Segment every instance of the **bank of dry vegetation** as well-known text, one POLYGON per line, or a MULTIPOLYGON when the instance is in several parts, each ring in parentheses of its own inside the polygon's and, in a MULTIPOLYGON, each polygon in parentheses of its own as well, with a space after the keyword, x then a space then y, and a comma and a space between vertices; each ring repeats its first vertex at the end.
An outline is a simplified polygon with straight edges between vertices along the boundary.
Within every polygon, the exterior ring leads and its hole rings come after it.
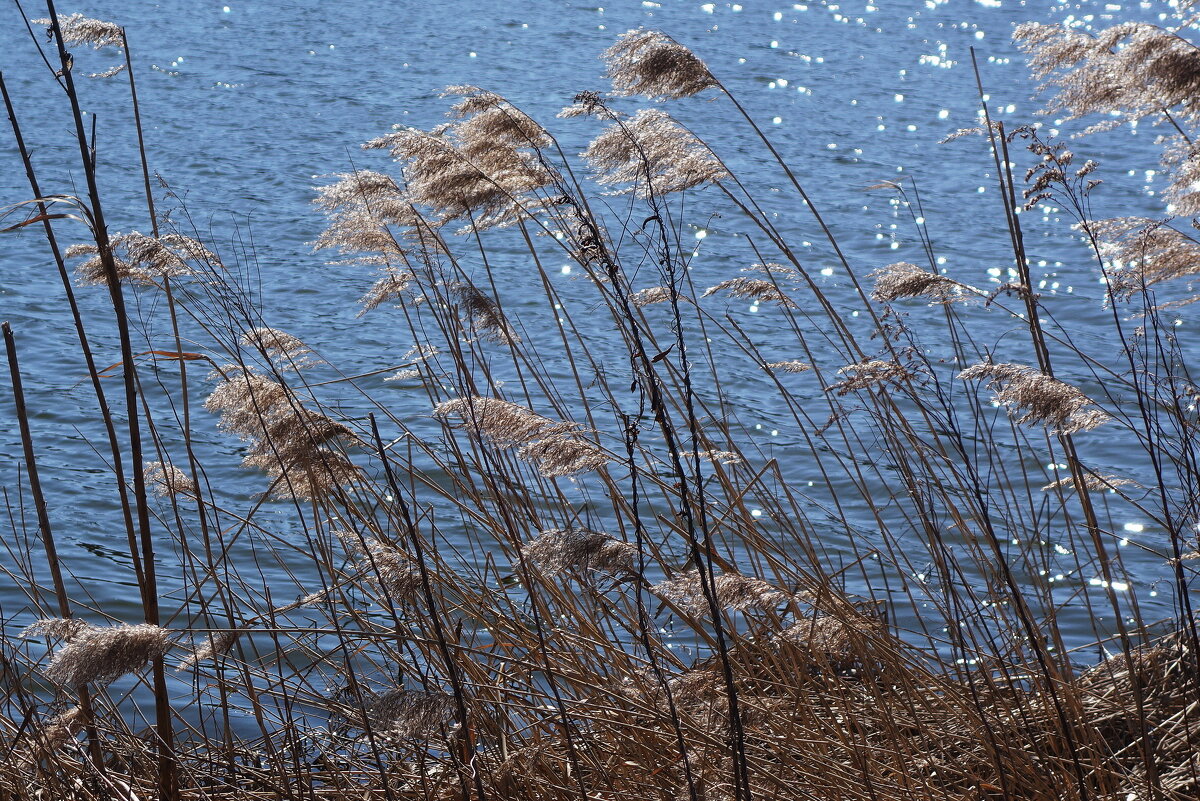
MULTIPOLYGON (((163 230, 146 164, 146 232, 109 232, 79 96, 137 86, 129 68, 85 87, 68 48, 94 46, 129 66, 120 27, 57 12, 49 3, 47 56, 79 138, 79 195, 42 186, 10 104, 33 198, 8 210, 9 235, 43 229, 66 292, 108 292, 120 365, 88 335, 98 324, 71 308, 113 474, 111 502, 124 522, 144 615, 126 620, 71 592, 72 559, 59 559, 45 503, 21 388, 21 332, 5 329, 16 414, 25 444, 24 485, 8 489, 33 512, 13 523, 8 577, 28 594, 27 628, 6 628, 0 662, 0 796, 25 799, 715 799, 1175 801, 1200 797, 1200 643, 1190 602, 1198 518, 1196 389, 1163 307, 1185 301, 1198 247, 1186 217, 1200 207, 1195 146, 1200 57, 1187 29, 1124 24, 1096 34, 1035 24, 1016 30, 1061 115, 1162 121, 1171 218, 1094 220, 1088 211, 1098 171, 1036 128, 1008 129, 985 115, 969 146, 993 169, 1014 280, 988 293, 941 271, 927 239, 927 264, 853 264, 796 174, 721 81, 687 48, 658 31, 628 31, 605 53, 612 89, 580 94, 560 115, 597 132, 579 158, 560 147, 553 131, 487 89, 451 86, 449 122, 430 131, 400 127, 364 145, 393 157, 333 178, 315 198, 328 223, 314 242, 338 262, 330 277, 373 274, 362 325, 386 321, 404 358, 338 366, 262 318, 242 273, 181 225, 163 230), (1075 347, 1062 302, 1046 303, 1031 278, 1019 210, 1049 202, 1074 217, 1096 274, 1107 279, 1112 348, 1092 354, 1075 347), (756 136, 793 209, 802 209, 845 280, 816 281, 804 254, 710 143, 674 120, 670 109, 696 95, 756 136), (1152 546, 1175 597, 1175 621, 1154 629, 1124 592, 1118 520, 1130 509, 1165 533, 1152 546), (747 226, 741 263, 712 286, 694 286, 692 197, 747 226), (800 482, 751 438, 733 382, 748 381, 794 428, 809 481, 800 482), (193 436, 216 425, 233 440, 258 493, 250 498, 210 484, 213 458, 193 436), (1090 463, 1088 441, 1112 436, 1131 444, 1124 474, 1090 463), (1104 647, 1073 651, 1059 619, 1083 612, 1104 647), (1098 576, 1096 592, 1060 593, 1048 578, 1066 553, 1077 581, 1098 576), (156 297, 157 338, 142 349, 132 296, 156 297), (730 298, 769 310, 769 336, 726 313, 730 298), (971 326, 985 315, 1007 320, 1019 336, 980 343, 971 326), (492 264, 519 265, 541 294, 512 293, 492 264), (548 273, 564 262, 572 267, 571 298, 548 273), (629 96, 671 101, 640 108, 629 96)), ((886 184, 901 208, 923 213, 910 184, 886 184)))

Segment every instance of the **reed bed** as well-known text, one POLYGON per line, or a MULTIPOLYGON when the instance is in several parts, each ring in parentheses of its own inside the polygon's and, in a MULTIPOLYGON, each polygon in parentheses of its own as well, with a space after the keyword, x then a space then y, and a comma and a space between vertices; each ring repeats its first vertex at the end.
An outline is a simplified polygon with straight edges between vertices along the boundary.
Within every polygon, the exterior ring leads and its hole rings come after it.
MULTIPOLYGON (((84 91, 112 91, 123 80, 137 113, 128 43, 119 25, 59 14, 49 2, 47 58, 72 113, 85 181, 80 195, 55 194, 41 184, 5 90, 33 198, 8 209, 5 230, 42 228, 67 292, 112 470, 112 505, 122 512, 142 614, 121 620, 88 597, 75 597, 71 560, 58 558, 21 386, 20 333, 5 327, 11 390, 25 446, 24 485, 10 489, 9 577, 29 601, 0 644, 0 797, 19 799, 864 799, 1153 801, 1200 795, 1200 648, 1191 596, 1197 554, 1197 389, 1165 311, 1185 298, 1198 244, 1178 218, 1200 209, 1194 176, 1198 50, 1179 28, 1121 25, 1094 36, 1065 28, 1022 26, 1017 32, 1061 114, 1101 113, 1168 124, 1164 158, 1173 180, 1166 219, 1091 220, 1095 162, 1078 163, 1037 126, 1008 130, 984 106, 975 146, 992 159, 1015 279, 986 292, 939 270, 934 244, 923 238, 929 263, 857 264, 846 256, 817 203, 736 98, 695 53, 660 31, 631 30, 604 53, 611 90, 579 94, 559 117, 594 126, 582 155, 501 96, 474 86, 449 87, 449 121, 433 130, 399 127, 367 143, 379 169, 354 169, 317 188, 317 251, 332 255, 342 274, 373 275, 362 322, 395 329, 400 356, 357 365, 328 364, 318 348, 269 325, 246 268, 158 212, 144 155, 147 232, 109 233, 81 106, 84 91), (1030 276, 1021 209, 1051 202, 1074 219, 1106 281, 1111 347, 1094 354, 1076 346, 1069 316, 1076 299, 1043 299, 1030 276), (695 95, 743 123, 846 281, 816 281, 807 256, 709 143, 670 115, 695 95), (1170 583, 1175 616, 1146 619, 1121 587, 1123 513, 1133 510, 1166 533, 1153 551, 1170 583), (749 231, 725 278, 695 286, 695 227, 713 209, 749 231), (105 371, 74 292, 108 292, 119 364, 105 371), (789 463, 804 463, 803 482, 752 435, 754 405, 771 409, 798 431, 789 463), (119 55, 107 89, 79 86, 71 47, 119 55), (212 459, 242 458, 250 492, 212 485, 212 459), (1013 335, 981 343, 972 328, 984 315, 1006 321, 1013 335), (1108 437, 1130 444, 1126 463, 1110 469, 1094 444, 1108 437), (217 454, 199 446, 199 431, 222 431, 229 445, 217 454), (728 311, 731 300, 764 310, 754 327, 728 311), (565 262, 578 279, 565 286, 550 273, 565 262)), ((914 217, 923 213, 915 186, 884 185, 914 217)))

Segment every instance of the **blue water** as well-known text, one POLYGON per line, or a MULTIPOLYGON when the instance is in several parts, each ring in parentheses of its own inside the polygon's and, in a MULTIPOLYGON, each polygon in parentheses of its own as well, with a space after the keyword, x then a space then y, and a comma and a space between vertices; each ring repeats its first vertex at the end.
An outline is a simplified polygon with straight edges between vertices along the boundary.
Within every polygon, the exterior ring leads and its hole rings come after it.
MULTIPOLYGON (((467 82, 495 90, 546 123, 581 90, 605 88, 599 54, 619 33, 636 26, 658 27, 694 49, 746 105, 820 204, 860 274, 893 261, 922 261, 919 241, 905 210, 891 206, 889 193, 863 191, 882 180, 914 179, 925 204, 926 227, 946 271, 981 288, 1007 282, 1006 236, 986 144, 978 136, 938 145, 950 131, 975 124, 979 104, 969 48, 975 48, 990 109, 1013 125, 1033 121, 1040 104, 1009 32, 1018 21, 1086 17, 1096 26, 1157 13, 1157 5, 949 0, 945 2, 770 3, 614 2, 612 6, 541 1, 503 5, 475 0, 446 3, 269 3, 170 1, 154 3, 100 2, 58 9, 126 24, 140 90, 150 164, 171 189, 159 191, 159 209, 186 231, 191 226, 253 281, 265 320, 307 341, 348 374, 397 364, 412 342, 385 315, 356 320, 356 301, 373 281, 367 269, 328 266, 310 247, 324 223, 311 198, 330 173, 391 167, 384 154, 357 148, 397 123, 428 128, 443 120, 442 86, 467 82)), ((18 338, 38 455, 62 558, 97 607, 118 618, 135 620, 139 609, 92 398, 60 284, 37 228, 0 237, 0 316, 11 322, 18 338)), ((77 158, 65 104, 13 8, 0 10, 0 60, 47 193, 83 192, 79 173, 63 167, 77 158)), ((110 229, 149 231, 123 77, 82 82, 85 108, 93 117, 110 229)), ((1094 268, 1054 214, 1030 221, 1036 280, 1049 304, 1061 299, 1080 347, 1106 349, 1109 329, 1094 268)), ((757 195, 765 198, 791 240, 819 242, 819 233, 796 201, 782 197, 780 178, 744 125, 734 125, 729 106, 699 97, 672 105, 670 110, 711 143, 757 195)), ((1096 198, 1096 216, 1160 213, 1154 193, 1163 184, 1150 131, 1125 129, 1075 145, 1077 153, 1101 160, 1106 187, 1096 198)), ((802 481, 808 468, 792 459, 798 439, 779 409, 760 403, 750 383, 727 387, 764 449, 802 481)), ((263 480, 239 469, 239 444, 215 430, 214 418, 197 409, 196 440, 216 485, 247 498, 262 490, 263 480)), ((1130 586, 1148 619, 1170 615, 1169 570, 1157 556, 1127 547, 1130 586)), ((35 532, 30 508, 20 508, 20 444, 7 394, 0 406, 0 480, 21 531, 35 532)), ((701 287, 739 274, 720 257, 738 224, 704 217, 705 245, 695 262, 695 283, 701 287)), ((94 288, 77 292, 102 366, 119 361, 105 293, 94 288)), ((10 135, 0 131, 0 205, 30 197, 10 135)), ((0 578, 0 619, 19 627, 36 615, 28 586, 0 578)), ((1115 436, 1090 446, 1088 455, 1099 472, 1123 472, 1130 442, 1115 436)), ((161 305, 138 309, 147 326, 138 350, 170 343, 161 305)), ((1161 550, 1165 534, 1132 510, 1120 535, 1161 550)), ((835 296, 847 282, 827 252, 814 243, 810 263, 835 296)), ((580 150, 595 128, 574 119, 553 126, 569 150, 580 150)), ((769 335, 767 313, 733 302, 729 312, 759 335, 769 335)), ((998 346, 1014 338, 1012 322, 983 323, 975 336, 998 346)), ((501 258, 495 266, 501 282, 519 286, 523 264, 501 258)), ((112 54, 82 52, 77 63, 90 72, 112 66, 112 54)), ((1078 574, 1067 581, 1073 593, 1101 592, 1078 574)), ((1184 341, 1195 323, 1183 313, 1176 331, 1184 341)), ((85 236, 65 223, 58 230, 66 243, 85 236)), ((562 274, 562 291, 571 293, 573 276, 562 274)), ((111 378, 109 395, 120 396, 119 379, 111 378)), ((280 510, 280 531, 295 523, 280 510)))

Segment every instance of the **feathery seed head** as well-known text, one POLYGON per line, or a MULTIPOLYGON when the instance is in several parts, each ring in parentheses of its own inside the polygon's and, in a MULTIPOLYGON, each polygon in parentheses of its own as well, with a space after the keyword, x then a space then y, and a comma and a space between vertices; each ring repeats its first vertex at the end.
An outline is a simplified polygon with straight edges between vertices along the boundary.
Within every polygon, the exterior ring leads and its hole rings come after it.
POLYGON ((812 365, 796 360, 783 361, 763 364, 765 369, 777 370, 782 372, 797 373, 808 371, 812 369, 812 365))
POLYGON ((71 687, 92 683, 105 684, 139 669, 151 660, 162 657, 171 646, 170 632, 156 625, 146 624, 126 625, 90 627, 76 634, 70 641, 55 652, 45 672, 46 677, 60 686, 71 687))
POLYGON ((719 85, 705 64, 687 48, 660 32, 640 28, 625 32, 602 55, 615 92, 621 95, 641 95, 651 98, 681 98, 690 96, 719 85))
POLYGON ((1018 422, 1024 424, 1039 424, 1052 426, 1057 433, 1070 434, 1092 429, 1108 421, 1111 417, 1101 409, 1089 408, 1094 402, 1078 389, 1028 366, 1004 363, 980 363, 967 368, 958 375, 961 380, 984 380, 987 386, 996 392, 996 401, 1019 413, 1018 422))
POLYGON ((176 669, 182 671, 193 667, 206 660, 228 653, 235 643, 242 632, 234 630, 208 633, 199 644, 194 644, 191 652, 180 663, 176 669))
POLYGON ((840 368, 837 372, 844 379, 825 388, 826 392, 835 392, 839 395, 845 395, 851 392, 867 389, 889 383, 899 383, 912 377, 911 373, 895 361, 867 360, 840 368))
POLYGON ((926 297, 932 303, 949 303, 969 298, 968 287, 947 277, 929 271, 907 262, 898 262, 886 266, 871 273, 875 280, 872 297, 879 301, 889 302, 905 298, 926 297))
POLYGON ((452 696, 439 693, 428 693, 399 689, 394 689, 364 701, 364 714, 375 735, 390 739, 405 740, 424 740, 436 736, 452 724, 455 706, 452 696))
POLYGON ((702 296, 706 297, 721 291, 727 291, 731 296, 750 299, 756 302, 775 302, 786 308, 797 308, 797 304, 781 290, 779 286, 770 280, 751 278, 743 275, 733 279, 729 279, 707 289, 702 296))
POLYGON ((264 470, 276 480, 274 491, 279 497, 312 499, 337 487, 351 483, 359 477, 359 470, 338 448, 340 443, 354 439, 353 433, 344 425, 324 415, 305 408, 302 401, 285 386, 252 369, 230 364, 220 373, 220 382, 205 402, 205 409, 221 415, 219 426, 250 444, 243 462, 245 466, 264 470))
POLYGON ((582 573, 596 571, 615 575, 630 572, 634 569, 634 557, 636 552, 634 546, 603 533, 582 529, 569 529, 544 530, 537 538, 523 545, 521 549, 522 555, 546 577, 553 577, 566 570, 576 570, 582 573))
POLYGON ((18 636, 22 638, 46 637, 69 640, 93 628, 85 621, 78 618, 49 618, 38 620, 21 631, 18 636))
POLYGON ((241 345, 257 349, 271 359, 276 368, 282 371, 309 367, 322 362, 312 356, 313 352, 298 338, 280 330, 268 327, 256 327, 245 332, 240 339, 241 345))
POLYGON ((449 423, 449 417, 459 417, 462 422, 455 427, 465 427, 476 437, 489 440, 500 448, 519 447, 518 457, 534 463, 545 478, 560 478, 603 467, 608 461, 607 455, 588 439, 578 423, 553 421, 519 405, 495 398, 474 396, 441 402, 433 411, 434 416, 449 423))
POLYGON ((707 183, 718 182, 728 177, 728 173, 710 149, 694 135, 660 109, 641 109, 630 119, 611 123, 592 141, 582 155, 585 160, 598 175, 597 182, 607 186, 626 186, 613 191, 618 194, 633 192, 643 198, 686 190, 707 183))
MULTIPOLYGON (((68 15, 57 14, 59 27, 62 33, 64 43, 68 46, 85 45, 98 49, 108 46, 123 47, 123 42, 120 25, 113 23, 86 17, 81 13, 68 15)), ((32 23, 50 26, 52 21, 48 18, 31 19, 32 23)))
MULTIPOLYGON (((718 607, 740 611, 760 610, 765 611, 772 610, 789 599, 789 595, 763 580, 731 573, 722 573, 714 577, 711 590, 718 607)), ((705 585, 706 578, 698 570, 690 570, 655 585, 650 589, 662 598, 673 603, 688 614, 703 615, 710 611, 705 585)))
POLYGON ((663 286, 657 286, 641 290, 630 295, 629 300, 636 308, 668 301, 670 297, 670 288, 663 286))
POLYGON ((157 461, 145 463, 144 470, 146 482, 153 485, 155 494, 161 497, 169 497, 177 495, 182 495, 190 497, 197 497, 197 488, 193 480, 174 464, 157 461))

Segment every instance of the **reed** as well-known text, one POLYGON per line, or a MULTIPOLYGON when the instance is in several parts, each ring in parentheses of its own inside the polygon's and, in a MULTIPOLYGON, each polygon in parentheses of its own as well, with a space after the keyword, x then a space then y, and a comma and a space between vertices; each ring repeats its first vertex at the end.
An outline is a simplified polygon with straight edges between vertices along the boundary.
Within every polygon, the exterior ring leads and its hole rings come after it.
MULTIPOLYGON (((3 93, 34 197, 6 211, 6 232, 40 224, 65 285, 107 289, 121 361, 100 371, 79 306, 70 306, 111 453, 113 503, 126 526, 142 619, 122 620, 89 597, 69 598, 73 566, 56 551, 19 381, 20 330, 4 331, 27 468, 23 486, 8 489, 7 573, 29 602, 0 642, 0 797, 19 799, 535 799, 1183 801, 1200 793, 1200 641, 1192 608, 1200 501, 1195 383, 1164 310, 1195 299, 1174 294, 1194 271, 1196 241, 1176 219, 1090 219, 1098 168, 1034 127, 981 126, 994 167, 1015 280, 989 293, 939 269, 933 244, 922 238, 930 263, 855 264, 797 176, 731 92, 694 52, 659 31, 628 31, 604 54, 612 92, 583 92, 559 115, 597 128, 583 154, 570 156, 551 130, 490 90, 451 86, 449 121, 429 131, 400 127, 365 144, 397 162, 336 175, 313 201, 327 219, 313 246, 337 253, 339 270, 372 274, 360 315, 401 333, 406 356, 344 366, 266 320, 238 263, 155 210, 127 37, 119 25, 57 14, 47 3, 59 81, 75 130, 87 196, 43 193, 8 93, 3 93), (69 47, 119 48, 137 123, 149 234, 108 232, 69 47), (631 95, 684 103, 697 94, 748 126, 847 272, 844 286, 818 282, 771 212, 719 153, 661 105, 637 109, 631 95), (1107 286, 1111 347, 1090 353, 1071 336, 1069 299, 1041 298, 1031 278, 1019 211, 1042 202, 1069 210, 1107 286), (1152 621, 1124 593, 1120 521, 1130 509, 1168 533, 1154 554, 1173 581, 1174 618, 1152 621), (746 227, 740 269, 707 289, 692 284, 692 221, 718 209, 746 227), (803 481, 759 445, 736 381, 795 428, 794 457, 816 481, 803 481), (973 328, 985 316, 1009 322, 1013 336, 983 344, 973 328), (1108 436, 1131 446, 1116 474, 1093 445, 1108 436), (730 299, 762 307, 768 323, 751 327, 725 310, 730 299), (248 490, 216 485, 211 476, 240 457, 248 490), (169 335, 134 345, 152 314, 166 319, 169 335), (1103 593, 1060 591, 1065 573, 1097 582, 1103 593), (124 400, 111 407, 100 376, 120 371, 124 400), (544 265, 566 261, 580 280, 552 283, 544 265), (499 270, 516 252, 525 272, 500 281, 499 270), (1022 183, 1012 176, 1023 145, 1032 165, 1022 183), (217 430, 226 447, 201 446, 217 430)), ((1173 178, 1167 215, 1195 211, 1195 47, 1180 28, 1120 25, 1095 37, 1066 29, 1022 25, 1017 32, 1060 112, 1151 117, 1171 125, 1163 156, 1173 178)), ((923 215, 916 186, 887 183, 898 205, 923 215)))

